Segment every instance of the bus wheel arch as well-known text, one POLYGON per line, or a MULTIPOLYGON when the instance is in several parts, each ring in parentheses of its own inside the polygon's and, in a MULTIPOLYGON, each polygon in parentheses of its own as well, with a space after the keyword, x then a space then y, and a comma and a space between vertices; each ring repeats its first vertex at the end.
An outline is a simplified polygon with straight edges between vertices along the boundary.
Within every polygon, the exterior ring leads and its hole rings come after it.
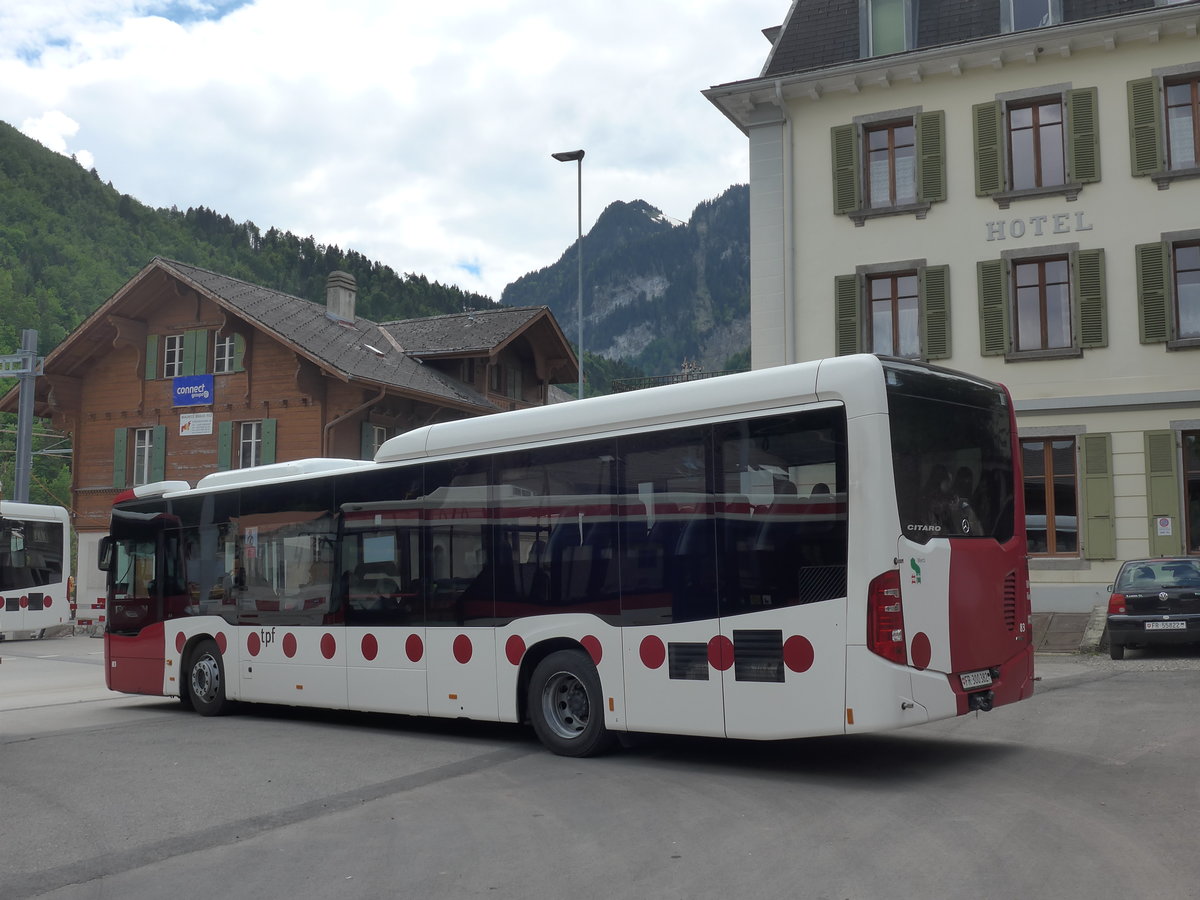
POLYGON ((572 641, 554 642, 527 667, 523 664, 521 681, 527 685, 524 694, 526 701, 524 712, 542 743, 554 753, 565 756, 580 757, 599 755, 611 749, 616 742, 616 735, 605 726, 601 683, 597 669, 590 656, 582 646, 572 641))

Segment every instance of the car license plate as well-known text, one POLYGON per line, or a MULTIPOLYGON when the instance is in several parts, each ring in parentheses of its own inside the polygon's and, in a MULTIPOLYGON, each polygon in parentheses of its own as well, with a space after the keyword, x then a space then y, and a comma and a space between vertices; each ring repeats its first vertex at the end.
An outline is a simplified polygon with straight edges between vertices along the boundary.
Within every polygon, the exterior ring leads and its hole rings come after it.
POLYGON ((1187 624, 1185 621, 1176 621, 1165 620, 1161 621, 1148 621, 1144 623, 1144 630, 1186 630, 1187 624))
POLYGON ((969 690, 982 687, 987 687, 992 685, 992 676, 990 670, 984 670, 960 674, 960 681, 964 690, 969 690))

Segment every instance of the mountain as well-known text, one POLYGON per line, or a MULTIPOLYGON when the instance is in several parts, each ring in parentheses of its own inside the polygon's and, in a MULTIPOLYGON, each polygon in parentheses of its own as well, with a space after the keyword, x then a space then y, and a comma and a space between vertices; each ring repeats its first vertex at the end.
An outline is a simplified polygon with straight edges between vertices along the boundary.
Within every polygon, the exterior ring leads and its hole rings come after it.
MULTIPOLYGON (((674 223, 645 201, 614 202, 605 209, 583 241, 583 289, 584 345, 592 353, 631 365, 650 375, 675 374, 686 360, 700 363, 706 371, 745 367, 749 358, 749 198, 747 185, 735 185, 715 199, 698 204, 687 223, 674 223)), ((552 265, 522 277, 504 289, 500 302, 513 305, 542 304, 550 306, 570 339, 575 339, 578 301, 578 259, 574 244, 552 265)))

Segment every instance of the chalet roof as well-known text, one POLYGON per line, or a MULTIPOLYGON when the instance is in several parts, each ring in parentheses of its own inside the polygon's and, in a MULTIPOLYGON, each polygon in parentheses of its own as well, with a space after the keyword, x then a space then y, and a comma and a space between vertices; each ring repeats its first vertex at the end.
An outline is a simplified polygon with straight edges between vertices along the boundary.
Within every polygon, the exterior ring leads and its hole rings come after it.
MULTIPOLYGON (((136 319, 168 279, 194 290, 236 318, 289 345, 298 353, 335 377, 423 396, 432 402, 478 412, 493 412, 499 408, 487 397, 452 376, 422 362, 422 357, 492 354, 543 319, 563 343, 563 357, 573 361, 570 349, 546 307, 507 308, 378 324, 358 316, 352 323, 328 316, 326 306, 182 262, 157 257, 90 316, 46 357, 44 371, 75 376, 88 358, 111 347, 109 323, 115 319, 136 319)), ((16 386, 0 399, 0 409, 16 409, 16 386)), ((47 388, 39 378, 38 397, 43 400, 47 388)))

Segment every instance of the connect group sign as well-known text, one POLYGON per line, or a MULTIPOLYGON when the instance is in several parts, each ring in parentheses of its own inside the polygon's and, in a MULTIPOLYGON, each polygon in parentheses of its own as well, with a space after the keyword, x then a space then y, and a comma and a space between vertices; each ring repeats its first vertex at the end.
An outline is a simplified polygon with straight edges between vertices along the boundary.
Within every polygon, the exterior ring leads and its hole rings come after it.
POLYGON ((174 406, 211 405, 214 401, 213 385, 214 381, 212 374, 192 376, 181 376, 173 378, 173 388, 174 406))

